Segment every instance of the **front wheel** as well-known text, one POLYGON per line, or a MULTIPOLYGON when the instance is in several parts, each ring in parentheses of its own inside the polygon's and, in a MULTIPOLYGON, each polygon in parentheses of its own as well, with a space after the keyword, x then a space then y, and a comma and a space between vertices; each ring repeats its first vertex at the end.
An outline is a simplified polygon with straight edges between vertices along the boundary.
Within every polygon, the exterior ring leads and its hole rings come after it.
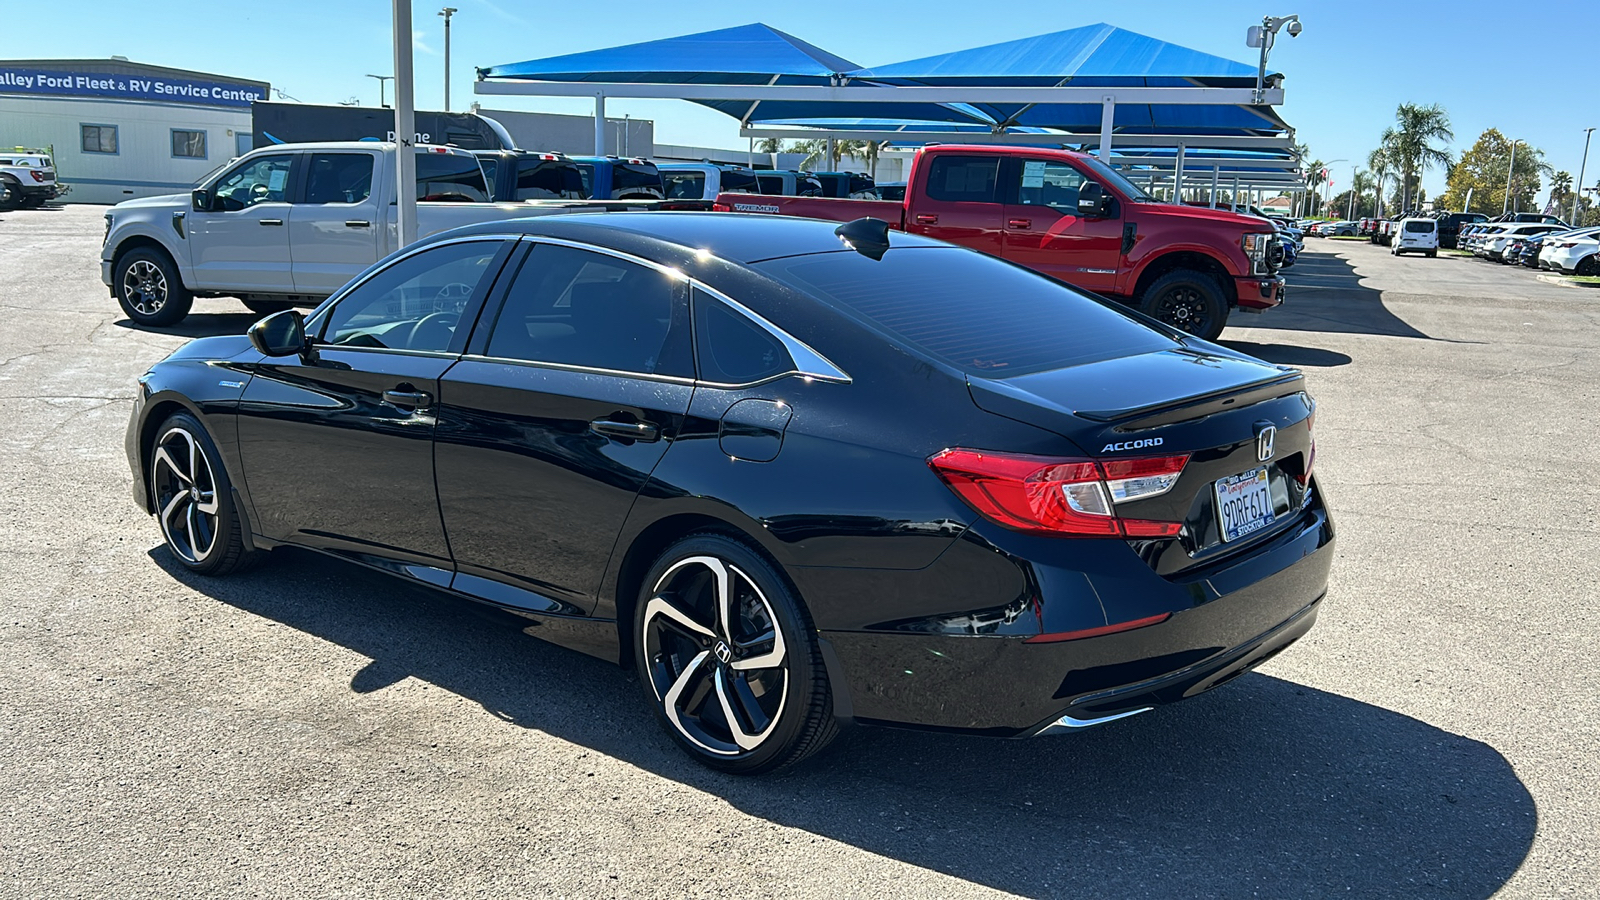
POLYGON ((242 303, 254 313, 265 316, 295 308, 297 304, 291 301, 249 298, 242 299, 242 303))
POLYGON ((1219 336, 1226 322, 1228 308, 1220 287, 1211 276, 1194 270, 1176 270, 1160 277, 1148 287, 1139 304, 1141 312, 1169 325, 1206 340, 1214 340, 1219 336))
POLYGON ((18 206, 21 201, 21 194, 18 187, 8 181, 0 180, 0 209, 9 209, 18 206))
POLYGON ((149 484, 158 522, 167 548, 184 567, 203 575, 226 575, 246 565, 251 555, 245 546, 241 519, 234 505, 231 484, 217 448, 202 424, 189 413, 176 413, 161 424, 148 458, 149 484))
POLYGON ((185 317, 192 306, 193 297, 183 285, 175 265, 164 252, 150 247, 140 247, 126 253, 118 260, 113 277, 113 285, 120 306, 133 322, 142 326, 159 327, 175 324, 185 317))
POLYGON ((654 563, 643 584, 634 615, 635 662, 640 681, 662 726, 688 754, 706 766, 737 774, 760 774, 791 766, 827 745, 837 733, 827 676, 811 619, 778 570, 747 546, 722 534, 692 534, 667 549, 654 563))

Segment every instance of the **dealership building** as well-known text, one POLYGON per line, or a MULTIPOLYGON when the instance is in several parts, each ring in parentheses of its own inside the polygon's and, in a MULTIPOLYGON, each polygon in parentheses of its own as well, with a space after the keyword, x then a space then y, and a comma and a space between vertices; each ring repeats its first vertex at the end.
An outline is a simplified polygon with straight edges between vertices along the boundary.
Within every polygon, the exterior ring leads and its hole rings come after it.
POLYGON ((99 60, 0 60, 0 147, 51 150, 60 182, 72 186, 64 202, 115 203, 132 198, 185 191, 210 170, 251 148, 251 102, 269 97, 269 83, 142 64, 116 58, 99 60))

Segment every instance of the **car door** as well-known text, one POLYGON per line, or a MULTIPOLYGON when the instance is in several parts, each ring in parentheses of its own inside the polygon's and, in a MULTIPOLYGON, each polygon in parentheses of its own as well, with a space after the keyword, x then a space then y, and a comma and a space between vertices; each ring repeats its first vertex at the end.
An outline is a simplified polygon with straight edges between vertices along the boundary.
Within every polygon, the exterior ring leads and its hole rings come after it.
MULTIPOLYGON (((1115 293, 1122 241, 1120 214, 1103 217, 1082 216, 1077 203, 1083 187, 1094 182, 1069 163, 1060 160, 1024 159, 1014 163, 1004 175, 1007 180, 1003 258, 1066 283, 1104 294, 1115 293)), ((1114 198, 1109 211, 1117 214, 1114 198)))
POLYGON ((288 229, 295 291, 313 296, 329 296, 380 258, 379 248, 381 212, 372 185, 378 161, 377 151, 354 150, 334 153, 314 152, 305 155, 305 190, 290 211, 288 229))
POLYGON ((292 170, 299 154, 288 152, 249 158, 218 178, 211 188, 212 209, 187 213, 191 261, 197 287, 209 290, 290 294, 295 291, 291 269, 291 251, 287 224, 291 212, 290 195, 292 170))
POLYGON ((638 492, 679 431, 693 392, 692 348, 684 281, 669 270, 597 250, 556 243, 534 243, 519 264, 497 312, 485 315, 466 356, 442 380, 435 458, 439 503, 458 570, 455 589, 513 607, 556 613, 590 613, 614 543, 638 492))
POLYGON ((934 156, 929 163, 923 188, 912 204, 905 227, 909 232, 955 243, 997 256, 1001 255, 1004 208, 998 193, 1001 158, 997 156, 969 156, 951 154, 934 156))
POLYGON ((263 358, 242 397, 238 419, 240 454, 251 496, 256 530, 272 539, 334 552, 440 585, 447 585, 452 569, 434 486, 433 443, 440 394, 439 379, 458 358, 483 299, 514 243, 508 239, 471 237, 427 246, 371 274, 307 324, 314 343, 303 357, 263 358))

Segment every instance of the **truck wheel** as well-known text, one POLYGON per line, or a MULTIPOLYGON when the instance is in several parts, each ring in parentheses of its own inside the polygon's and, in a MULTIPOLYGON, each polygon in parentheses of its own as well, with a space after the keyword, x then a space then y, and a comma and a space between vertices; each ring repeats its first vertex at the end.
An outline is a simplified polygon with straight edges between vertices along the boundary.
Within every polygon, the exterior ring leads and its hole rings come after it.
POLYGON ((1140 311, 1164 323, 1206 340, 1213 340, 1219 336, 1227 318, 1228 308, 1220 287, 1211 276, 1198 271, 1179 269, 1162 276, 1149 286, 1139 304, 1140 311))
POLYGON ((6 180, 0 180, 0 209, 8 209, 15 208, 20 202, 21 196, 19 188, 11 182, 6 180))
POLYGON ((251 298, 242 300, 243 304, 254 313, 265 316, 295 308, 296 304, 292 301, 268 300, 251 298))
POLYGON ((126 253, 118 260, 113 277, 113 287, 122 310, 138 325, 152 327, 164 327, 181 321, 191 309, 193 297, 183 285, 175 265, 164 252, 150 247, 140 247, 126 253))

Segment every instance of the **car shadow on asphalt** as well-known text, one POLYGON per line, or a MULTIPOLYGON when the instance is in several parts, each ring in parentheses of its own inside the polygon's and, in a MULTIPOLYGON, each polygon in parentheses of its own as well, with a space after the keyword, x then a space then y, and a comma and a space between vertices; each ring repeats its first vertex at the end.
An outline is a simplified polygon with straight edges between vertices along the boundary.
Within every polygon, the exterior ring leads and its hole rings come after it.
MULTIPOLYGON (((785 774, 752 780, 709 771, 688 760, 658 727, 634 677, 614 665, 524 636, 502 613, 308 552, 280 550, 259 570, 226 579, 196 578, 159 546, 149 555, 178 581, 223 603, 354 651, 372 661, 351 676, 350 689, 381 701, 383 688, 412 677, 469 699, 497 718, 570 741, 725 799, 746 814, 995 889, 1027 896, 1384 896, 1488 898, 1507 882, 1531 848, 1537 821, 1534 801, 1505 758, 1489 746, 1380 707, 1256 672, 1192 701, 1074 736, 1013 741, 873 728, 851 729, 828 751, 785 774)), ((862 894, 893 893, 892 885, 862 886, 862 894)))
POLYGON ((237 313, 192 314, 172 326, 156 327, 141 325, 125 318, 114 321, 115 326, 128 329, 196 338, 226 335, 241 335, 263 316, 250 312, 237 313))
POLYGON ((1350 261, 1330 252, 1308 249, 1284 274, 1288 287, 1284 303, 1259 315, 1231 315, 1228 321, 1228 327, 1242 329, 1350 333, 1437 340, 1410 325, 1386 308, 1380 291, 1363 286, 1350 261))

